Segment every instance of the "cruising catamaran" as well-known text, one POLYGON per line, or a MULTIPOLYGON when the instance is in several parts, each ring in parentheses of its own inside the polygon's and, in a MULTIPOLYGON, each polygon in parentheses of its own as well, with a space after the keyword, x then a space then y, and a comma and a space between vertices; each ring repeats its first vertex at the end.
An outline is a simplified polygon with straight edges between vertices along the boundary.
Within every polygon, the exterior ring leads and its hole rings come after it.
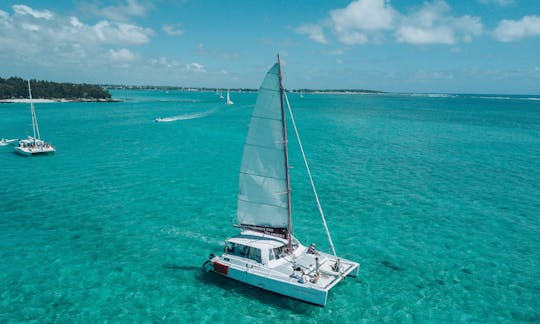
POLYGON ((322 306, 326 305, 329 290, 347 276, 358 276, 359 264, 337 256, 324 216, 298 134, 291 109, 282 82, 280 62, 278 55, 278 61, 268 72, 259 90, 255 107, 253 111, 243 153, 243 157, 239 177, 239 188, 237 200, 237 226, 241 229, 240 234, 226 240, 224 253, 220 256, 211 255, 203 266, 207 270, 258 287, 277 293, 322 306), (332 250, 332 254, 317 251, 313 243, 308 247, 300 243, 293 235, 286 125, 285 114, 285 102, 288 108, 298 141, 311 182, 315 197, 332 250))
POLYGON ((41 140, 38 123, 33 102, 30 84, 30 80, 28 80, 28 88, 30 103, 32 119, 33 137, 29 136, 25 139, 19 141, 17 146, 14 147, 15 152, 26 156, 30 156, 40 154, 48 154, 53 153, 56 151, 55 147, 51 144, 41 140))

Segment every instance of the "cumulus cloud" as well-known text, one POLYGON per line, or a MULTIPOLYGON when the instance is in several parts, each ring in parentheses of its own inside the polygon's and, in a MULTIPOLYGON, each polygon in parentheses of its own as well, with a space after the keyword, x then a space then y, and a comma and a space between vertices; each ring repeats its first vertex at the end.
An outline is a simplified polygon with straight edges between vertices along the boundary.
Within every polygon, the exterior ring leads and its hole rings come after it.
POLYGON ((202 73, 206 72, 205 66, 199 63, 193 62, 194 63, 186 64, 186 70, 190 72, 202 73))
POLYGON ((381 0, 355 0, 344 8, 329 11, 329 17, 324 23, 316 25, 306 24, 296 28, 297 32, 301 31, 311 39, 326 44, 328 39, 319 37, 324 35, 324 27, 332 31, 340 42, 346 45, 353 45, 376 41, 380 41, 393 34, 398 42, 417 44, 454 44, 462 42, 471 42, 474 37, 482 34, 483 26, 479 17, 467 15, 457 17, 452 15, 452 10, 444 0, 437 0, 426 2, 421 6, 405 14, 399 12, 392 7, 389 1, 381 0))
POLYGON ((116 50, 110 49, 109 52, 110 56, 114 61, 127 62, 133 61, 136 57, 134 53, 133 53, 129 50, 125 48, 121 48, 123 49, 116 50))
POLYGON ((165 25, 161 28, 169 35, 174 36, 180 36, 184 34, 184 32, 179 26, 169 25, 165 25))
POLYGON ((47 10, 43 10, 41 11, 32 9, 32 8, 25 5, 13 5, 12 8, 14 10, 15 14, 23 16, 27 15, 40 19, 51 20, 53 17, 53 13, 47 10))
POLYGON ((93 69, 120 66, 118 62, 133 62, 140 59, 129 46, 137 46, 148 43, 154 32, 150 29, 135 24, 103 20, 90 24, 74 16, 63 16, 48 10, 36 10, 30 7, 18 5, 11 7, 12 12, 0 11, 0 59, 4 62, 14 61, 18 64, 30 65, 52 69, 58 66, 67 66, 72 64, 75 69, 93 69), (48 60, 43 60, 44 56, 48 60))
POLYGON ((425 3, 423 7, 418 11, 408 16, 403 17, 400 25, 395 32, 396 39, 401 42, 416 44, 454 44, 460 41, 466 42, 470 42, 474 36, 482 34, 482 25, 479 18, 466 15, 461 17, 455 17, 451 15, 450 7, 443 1, 436 1, 432 3, 425 3))
POLYGON ((309 39, 321 43, 326 44, 327 40, 325 36, 322 28, 320 25, 312 24, 307 24, 297 27, 295 30, 298 34, 307 35, 309 39))
POLYGON ((395 19, 398 14, 385 0, 358 0, 350 3, 347 7, 330 11, 330 23, 332 28, 336 33, 340 41, 348 45, 359 44, 367 42, 369 34, 376 32, 393 29, 395 19))
POLYGON ((503 42, 507 42, 516 41, 526 37, 540 36, 540 17, 536 16, 525 16, 519 20, 501 20, 492 35, 498 40, 503 42))
POLYGON ((163 56, 158 57, 160 58, 151 58, 149 61, 150 64, 154 66, 157 66, 166 68, 170 68, 179 66, 179 63, 173 60, 170 60, 163 56))
POLYGON ((108 21, 101 21, 90 28, 99 40, 106 43, 131 45, 144 44, 149 41, 149 36, 153 34, 152 30, 147 28, 143 28, 135 25, 122 23, 112 23, 108 21))

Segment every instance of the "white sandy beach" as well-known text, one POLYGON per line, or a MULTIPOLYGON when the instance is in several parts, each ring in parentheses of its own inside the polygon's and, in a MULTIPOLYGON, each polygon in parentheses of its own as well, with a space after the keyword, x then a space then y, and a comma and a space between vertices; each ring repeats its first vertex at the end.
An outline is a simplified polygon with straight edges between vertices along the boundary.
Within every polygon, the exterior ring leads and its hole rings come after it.
MULTIPOLYGON (((30 103, 30 99, 0 99, 0 103, 30 103)), ((57 99, 59 100, 49 99, 33 99, 33 102, 36 103, 43 103, 62 102, 67 102, 67 100, 63 100, 57 99)))
MULTIPOLYGON (((37 99, 33 99, 34 104, 35 103, 48 103, 69 102, 108 102, 115 101, 117 100, 107 99, 91 99, 93 100, 87 99, 37 99)), ((30 103, 30 99, 25 98, 27 99, 0 99, 0 103, 30 103)))

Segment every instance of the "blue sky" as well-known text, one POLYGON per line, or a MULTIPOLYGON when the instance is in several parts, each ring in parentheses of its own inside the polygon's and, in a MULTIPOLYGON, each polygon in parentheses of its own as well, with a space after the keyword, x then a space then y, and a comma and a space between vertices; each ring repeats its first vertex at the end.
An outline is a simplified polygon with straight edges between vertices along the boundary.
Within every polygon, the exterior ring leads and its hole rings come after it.
POLYGON ((289 0, 259 1, 133 0, 89 1, 46 0, 24 1, 1 0, 0 5, 0 77, 17 76, 59 81, 99 83, 223 87, 257 87, 280 51, 284 65, 285 87, 290 88, 354 88, 401 92, 493 93, 540 94, 540 0, 482 0, 446 1, 441 0, 409 1, 366 0, 346 1, 289 0))

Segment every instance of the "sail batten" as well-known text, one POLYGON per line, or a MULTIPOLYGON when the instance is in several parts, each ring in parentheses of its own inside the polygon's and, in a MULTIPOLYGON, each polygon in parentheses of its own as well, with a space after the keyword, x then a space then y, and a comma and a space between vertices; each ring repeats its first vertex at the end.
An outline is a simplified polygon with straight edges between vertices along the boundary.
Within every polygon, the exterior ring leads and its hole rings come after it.
POLYGON ((242 174, 252 176, 266 178, 274 179, 279 180, 283 180, 286 178, 276 177, 270 177, 266 175, 257 174, 253 173, 244 172, 240 172, 240 174, 242 174))
POLYGON ((280 109, 281 99, 279 72, 279 67, 276 63, 268 72, 259 90, 257 99, 252 114, 247 137, 245 142, 241 167, 239 175, 239 186, 237 204, 237 223, 246 226, 265 228, 280 228, 286 230, 289 226, 289 200, 288 191, 284 145, 285 141, 283 129, 283 116, 280 109))

